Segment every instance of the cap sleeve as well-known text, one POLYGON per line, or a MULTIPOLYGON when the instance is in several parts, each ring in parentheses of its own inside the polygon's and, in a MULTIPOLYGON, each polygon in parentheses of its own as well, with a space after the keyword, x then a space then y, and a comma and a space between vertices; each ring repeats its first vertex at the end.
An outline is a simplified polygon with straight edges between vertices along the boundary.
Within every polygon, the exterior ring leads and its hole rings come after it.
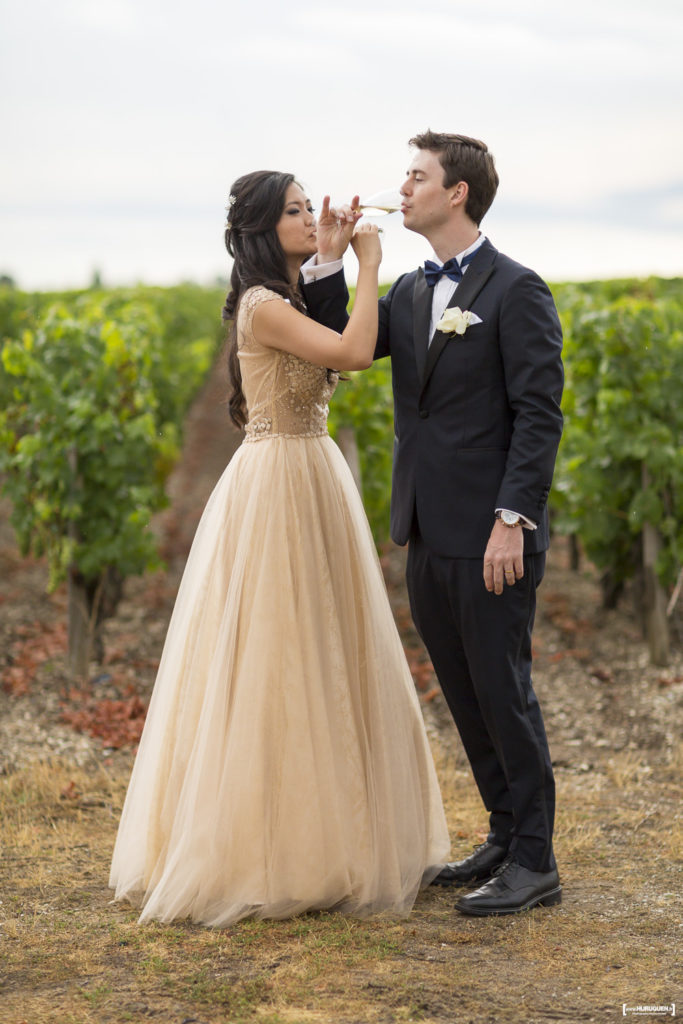
POLYGON ((253 340, 253 330, 252 325, 254 312, 261 303, 274 300, 286 301, 281 295, 263 286, 256 286, 247 290, 242 297, 239 307, 237 319, 238 347, 241 347, 247 340, 253 340))

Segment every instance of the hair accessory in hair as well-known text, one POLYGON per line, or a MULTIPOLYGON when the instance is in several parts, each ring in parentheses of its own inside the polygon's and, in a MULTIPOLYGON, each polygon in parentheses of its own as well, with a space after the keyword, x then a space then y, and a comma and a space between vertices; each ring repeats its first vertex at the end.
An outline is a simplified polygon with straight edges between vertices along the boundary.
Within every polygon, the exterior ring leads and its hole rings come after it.
POLYGON ((227 214, 227 219, 229 225, 232 218, 234 207, 237 201, 237 196, 231 193, 229 196, 226 210, 227 214))

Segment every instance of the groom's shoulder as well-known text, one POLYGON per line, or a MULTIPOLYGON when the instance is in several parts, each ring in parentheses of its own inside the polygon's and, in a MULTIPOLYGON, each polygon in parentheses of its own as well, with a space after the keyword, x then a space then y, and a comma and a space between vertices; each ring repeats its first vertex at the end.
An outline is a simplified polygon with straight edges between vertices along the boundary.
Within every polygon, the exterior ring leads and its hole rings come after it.
POLYGON ((405 272, 398 277, 392 284, 392 289, 396 289, 406 287, 412 287, 416 280, 418 274, 421 268, 415 268, 417 269, 405 272))
POLYGON ((491 279, 496 281, 494 287, 502 301, 512 303, 533 301, 535 303, 539 302, 545 307, 549 305, 554 306, 554 299, 550 288, 546 281, 533 269, 495 249, 494 265, 495 273, 491 279))
POLYGON ((394 280, 384 297, 390 301, 396 297, 408 294, 412 295, 415 283, 418 273, 418 269, 401 274, 401 275, 394 280))
POLYGON ((547 287, 540 275, 533 269, 501 252, 499 250, 495 250, 494 264, 497 274, 508 282, 517 282, 524 279, 530 282, 539 282, 547 287))

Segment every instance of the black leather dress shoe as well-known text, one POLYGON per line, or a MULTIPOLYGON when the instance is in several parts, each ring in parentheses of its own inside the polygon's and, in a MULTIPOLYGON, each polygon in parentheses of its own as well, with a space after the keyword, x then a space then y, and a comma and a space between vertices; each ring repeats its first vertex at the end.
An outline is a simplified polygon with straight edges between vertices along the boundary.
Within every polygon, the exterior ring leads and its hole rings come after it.
POLYGON ((464 885, 470 882, 489 878, 493 872, 505 859, 507 852, 505 848, 487 842, 475 847, 474 853, 462 861, 447 863, 431 883, 444 886, 464 885))
POLYGON ((547 872, 534 872, 520 865, 513 858, 508 858, 495 872, 493 877, 478 889, 460 898, 456 905, 456 909, 465 914, 481 916, 498 915, 514 913, 529 909, 537 905, 549 906, 561 903, 562 897, 562 890, 557 869, 547 872))

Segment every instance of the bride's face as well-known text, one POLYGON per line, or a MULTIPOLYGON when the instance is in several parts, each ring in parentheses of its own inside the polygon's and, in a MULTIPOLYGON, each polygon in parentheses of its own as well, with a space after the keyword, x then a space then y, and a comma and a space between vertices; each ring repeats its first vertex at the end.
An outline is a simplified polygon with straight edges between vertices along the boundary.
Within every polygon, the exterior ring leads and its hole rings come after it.
POLYGON ((307 258, 317 252, 316 223, 311 204, 301 188, 297 184, 291 183, 287 190, 282 214, 276 226, 276 230, 280 244, 286 256, 307 258))

